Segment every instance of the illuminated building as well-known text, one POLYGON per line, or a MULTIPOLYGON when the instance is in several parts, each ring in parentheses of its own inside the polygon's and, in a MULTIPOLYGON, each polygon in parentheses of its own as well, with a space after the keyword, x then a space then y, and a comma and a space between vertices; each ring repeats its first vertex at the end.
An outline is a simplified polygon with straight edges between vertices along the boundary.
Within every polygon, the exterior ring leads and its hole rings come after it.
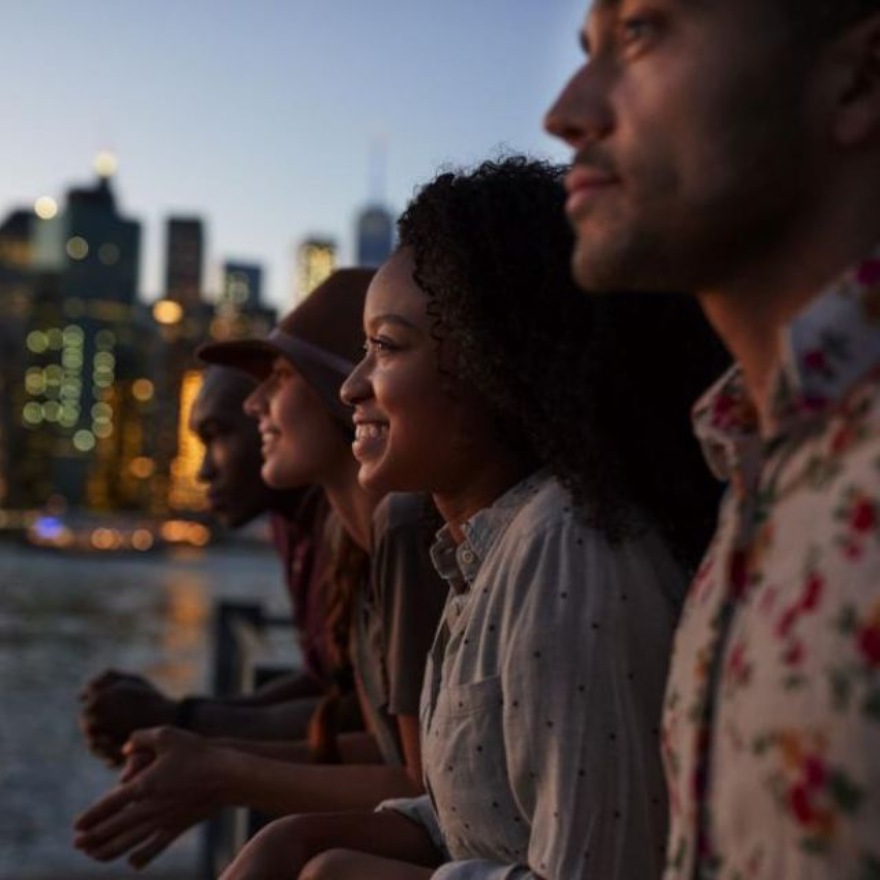
POLYGON ((131 384, 140 376, 141 364, 150 349, 150 325, 145 308, 136 302, 141 225, 119 214, 110 179, 111 157, 99 156, 99 177, 92 186, 71 188, 61 209, 49 199, 39 199, 34 208, 30 306, 27 331, 24 336, 23 383, 14 396, 19 426, 13 497, 20 506, 44 504, 49 496, 61 496, 70 506, 106 509, 140 506, 143 502, 143 488, 120 478, 127 468, 127 457, 143 453, 132 448, 130 428, 148 414, 131 396, 131 384))
POLYGON ((296 279, 294 303, 301 301, 329 276, 335 270, 337 263, 337 250, 336 243, 331 239, 311 238, 302 242, 297 250, 296 265, 296 279))
POLYGON ((204 238, 202 221, 195 218, 179 218, 171 217, 166 224, 166 252, 165 297, 179 304, 188 312, 196 308, 202 301, 202 276, 204 257, 204 238))
POLYGON ((239 311, 246 311, 253 308, 259 308, 262 303, 262 269, 259 265, 227 262, 223 266, 223 278, 220 305, 239 311))
POLYGON ((266 335, 275 322, 275 311, 262 303, 262 268, 258 265, 233 262, 227 262, 223 264, 221 293, 210 328, 210 338, 217 340, 266 335))
POLYGON ((31 268, 33 253, 32 229, 34 217, 31 211, 18 210, 11 213, 0 225, 0 507, 8 504, 11 487, 11 470, 16 459, 20 442, 18 416, 21 405, 21 390, 24 382, 25 342, 32 306, 31 268))
POLYGON ((202 379, 202 371, 190 370, 182 378, 179 400, 177 454, 171 465, 171 477, 168 494, 169 508, 176 510, 204 510, 206 506, 205 492, 198 480, 198 473, 202 462, 203 452, 201 441, 189 430, 190 412, 201 387, 202 379))

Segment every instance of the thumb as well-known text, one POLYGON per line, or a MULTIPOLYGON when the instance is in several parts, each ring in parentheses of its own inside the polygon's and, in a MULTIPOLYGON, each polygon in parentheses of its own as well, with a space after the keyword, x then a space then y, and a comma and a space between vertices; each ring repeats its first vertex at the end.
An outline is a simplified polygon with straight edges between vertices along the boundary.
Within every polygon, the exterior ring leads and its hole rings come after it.
POLYGON ((158 752, 161 748, 163 742, 167 737, 168 732, 167 728, 156 727, 137 730, 132 733, 122 748, 122 753, 127 756, 136 751, 145 751, 158 752))
POLYGON ((153 752, 145 750, 137 750, 128 754, 124 765, 120 773, 119 779, 119 783, 123 784, 127 783, 139 775, 143 770, 154 762, 156 756, 153 752))

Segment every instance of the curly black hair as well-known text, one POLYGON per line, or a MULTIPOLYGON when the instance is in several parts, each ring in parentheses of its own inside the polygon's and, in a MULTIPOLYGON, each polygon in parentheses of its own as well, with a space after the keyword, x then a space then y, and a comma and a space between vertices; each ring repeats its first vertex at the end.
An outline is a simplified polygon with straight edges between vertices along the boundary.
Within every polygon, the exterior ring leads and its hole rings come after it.
POLYGON ((564 216, 563 168, 522 156, 509 156, 468 169, 442 173, 418 191, 399 220, 399 247, 409 249, 414 259, 414 280, 426 292, 438 344, 454 339, 455 373, 475 385, 495 415, 506 441, 515 443, 553 471, 592 524, 616 542, 640 527, 646 513, 664 532, 676 554, 690 566, 696 563, 712 532, 721 485, 710 475, 690 429, 689 412, 692 403, 729 361, 692 298, 672 295, 588 294, 576 288, 571 271, 573 235, 564 216))

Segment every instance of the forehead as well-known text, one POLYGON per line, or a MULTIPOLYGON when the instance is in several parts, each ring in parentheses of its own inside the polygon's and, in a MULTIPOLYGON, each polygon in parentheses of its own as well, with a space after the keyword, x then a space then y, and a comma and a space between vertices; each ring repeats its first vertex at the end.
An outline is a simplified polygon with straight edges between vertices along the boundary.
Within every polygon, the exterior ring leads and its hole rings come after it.
POLYGON ((411 254, 405 249, 396 253, 380 268, 369 287, 365 303, 364 318, 367 325, 382 320, 392 320, 396 318, 404 318, 407 322, 419 327, 428 320, 427 311, 428 297, 418 286, 413 277, 414 265, 411 254))
POLYGON ((254 386, 253 382, 242 376, 230 372, 229 374, 208 374, 193 404, 190 416, 190 421, 194 426, 210 420, 225 421, 233 421, 242 416, 244 401, 254 386))

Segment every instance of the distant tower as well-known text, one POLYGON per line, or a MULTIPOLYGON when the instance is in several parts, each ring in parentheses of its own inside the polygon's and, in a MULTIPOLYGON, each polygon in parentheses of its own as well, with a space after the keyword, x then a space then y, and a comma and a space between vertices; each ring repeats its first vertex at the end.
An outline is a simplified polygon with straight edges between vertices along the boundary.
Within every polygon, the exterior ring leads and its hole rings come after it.
POLYGON ((296 303, 302 300, 334 271, 337 265, 337 248, 335 240, 315 237, 304 240, 297 249, 296 264, 296 278, 294 302, 296 303))
POLYGON ((165 297, 180 304, 187 313, 194 310, 201 302, 204 249, 203 225, 201 219, 172 217, 168 219, 166 229, 166 258, 165 297))
POLYGON ((384 141, 380 140, 373 144, 371 155, 371 186, 370 201, 357 217, 356 226, 356 249, 357 265, 367 267, 376 267, 385 262, 391 254, 394 244, 394 217, 384 203, 386 151, 384 141))

